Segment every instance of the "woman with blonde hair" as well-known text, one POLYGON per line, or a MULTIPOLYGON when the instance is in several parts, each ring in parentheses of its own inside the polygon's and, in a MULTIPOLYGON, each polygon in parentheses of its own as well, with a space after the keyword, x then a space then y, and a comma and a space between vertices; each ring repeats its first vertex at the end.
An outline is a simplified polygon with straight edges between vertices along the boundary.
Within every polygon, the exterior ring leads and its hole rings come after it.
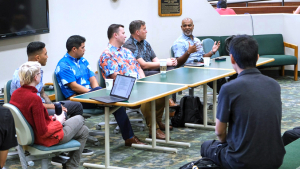
POLYGON ((72 139, 78 140, 81 144, 80 149, 67 154, 70 158, 66 164, 67 168, 78 168, 82 152, 86 142, 88 135, 88 128, 84 124, 84 119, 82 116, 78 115, 72 117, 65 121, 65 116, 64 112, 59 115, 49 116, 47 110, 43 105, 41 100, 39 96, 37 96, 37 89, 34 87, 39 84, 41 78, 41 74, 40 70, 41 66, 39 62, 26 62, 20 66, 19 71, 19 75, 20 79, 21 87, 14 91, 11 97, 10 103, 14 105, 21 111, 23 115, 31 126, 34 132, 35 136, 35 144, 37 144, 49 147, 58 144, 62 144, 66 143, 72 139))

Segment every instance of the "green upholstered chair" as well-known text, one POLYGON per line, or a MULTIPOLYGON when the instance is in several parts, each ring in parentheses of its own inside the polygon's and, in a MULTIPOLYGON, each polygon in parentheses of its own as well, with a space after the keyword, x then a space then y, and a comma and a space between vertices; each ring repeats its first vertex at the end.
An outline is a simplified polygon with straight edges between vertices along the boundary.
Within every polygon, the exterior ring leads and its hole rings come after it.
MULTIPOLYGON (((209 53, 211 51, 214 44, 214 42, 211 38, 207 38, 202 41, 204 53, 209 53)), ((213 58, 219 57, 220 55, 218 50, 214 55, 211 56, 211 60, 213 58)))
MULTIPOLYGON (((266 34, 262 35, 256 35, 252 36, 258 43, 259 49, 258 54, 259 52, 260 57, 270 58, 274 58, 276 60, 258 67, 259 68, 272 67, 276 67, 280 66, 281 68, 281 73, 283 77, 285 72, 284 66, 287 65, 294 65, 294 80, 297 81, 298 77, 298 46, 290 43, 285 42, 284 43, 282 34, 266 34), (286 55, 284 49, 285 48, 289 48, 294 49, 294 55, 286 55)), ((200 36, 196 38, 198 38, 201 40, 208 38, 214 39, 212 40, 215 41, 220 41, 221 44, 219 49, 218 49, 220 56, 227 56, 229 55, 226 49, 225 39, 229 37, 230 36, 200 36)))
POLYGON ((285 146, 286 153, 283 160, 283 163, 279 169, 289 169, 300 168, 300 159, 299 161, 300 153, 300 139, 298 139, 285 146))
POLYGON ((4 89, 4 103, 9 103, 11 97, 10 93, 11 85, 12 80, 9 80, 6 84, 5 82, 4 89))
POLYGON ((33 167, 35 159, 36 160, 42 160, 42 167, 40 168, 47 169, 48 169, 48 159, 57 155, 61 153, 62 152, 67 152, 71 151, 78 150, 80 146, 80 144, 78 141, 74 140, 69 141, 68 143, 56 145, 49 147, 34 144, 34 133, 30 125, 24 117, 18 108, 11 104, 7 103, 6 102, 3 106, 9 109, 13 115, 16 131, 18 143, 19 144, 17 148, 22 167, 23 169, 28 167, 28 165, 33 167))

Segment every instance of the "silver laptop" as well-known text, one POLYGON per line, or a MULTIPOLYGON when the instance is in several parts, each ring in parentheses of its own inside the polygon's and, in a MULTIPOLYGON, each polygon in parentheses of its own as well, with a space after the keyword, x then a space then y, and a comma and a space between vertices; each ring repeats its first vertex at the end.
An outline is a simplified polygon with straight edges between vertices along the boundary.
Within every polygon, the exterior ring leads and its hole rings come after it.
POLYGON ((113 86, 109 96, 95 97, 89 99, 91 99, 106 103, 110 103, 126 101, 129 99, 131 92, 135 83, 136 78, 130 76, 126 76, 118 74, 116 78, 113 86))

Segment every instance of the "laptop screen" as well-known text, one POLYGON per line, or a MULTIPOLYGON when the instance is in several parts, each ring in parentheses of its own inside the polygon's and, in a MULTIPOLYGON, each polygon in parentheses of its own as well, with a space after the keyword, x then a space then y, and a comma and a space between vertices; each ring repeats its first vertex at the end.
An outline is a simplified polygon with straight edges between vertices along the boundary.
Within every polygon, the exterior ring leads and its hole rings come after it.
POLYGON ((129 97, 131 93, 133 86, 135 82, 135 78, 129 76, 117 75, 116 79, 115 80, 114 85, 111 92, 111 95, 120 97, 129 99, 129 97))

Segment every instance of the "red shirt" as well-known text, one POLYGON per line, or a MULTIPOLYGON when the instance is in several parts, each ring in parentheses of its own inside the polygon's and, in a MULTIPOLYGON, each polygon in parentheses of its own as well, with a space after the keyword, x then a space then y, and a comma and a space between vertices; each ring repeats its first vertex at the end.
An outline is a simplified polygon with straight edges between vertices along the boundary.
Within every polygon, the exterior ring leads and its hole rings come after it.
POLYGON ((22 113, 25 118, 31 126, 34 132, 35 138, 34 144, 37 144, 49 147, 53 145, 58 144, 60 140, 62 140, 64 135, 63 128, 62 124, 58 121, 53 121, 51 116, 49 116, 47 110, 44 106, 39 96, 37 96, 37 89, 32 86, 24 85, 21 87, 14 91, 11 97, 10 103, 16 106, 22 113))
POLYGON ((216 11, 221 15, 236 15, 235 11, 233 9, 227 8, 216 8, 216 11))

